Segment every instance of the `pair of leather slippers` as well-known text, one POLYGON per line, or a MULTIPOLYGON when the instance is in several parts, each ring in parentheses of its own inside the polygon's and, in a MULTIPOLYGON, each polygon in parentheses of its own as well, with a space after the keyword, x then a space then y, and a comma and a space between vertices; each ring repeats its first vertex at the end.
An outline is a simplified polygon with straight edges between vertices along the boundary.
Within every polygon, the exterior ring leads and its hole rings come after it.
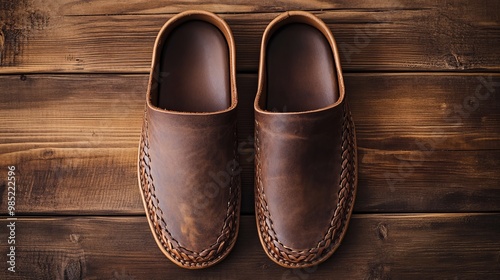
MULTIPOLYGON (((241 193, 237 148, 236 117, 237 98, 235 64, 235 47, 231 30, 221 18, 206 11, 187 11, 173 17, 162 28, 155 43, 147 94, 143 128, 140 142, 138 171, 139 183, 148 221, 158 246, 169 259, 179 266, 194 269, 212 266, 226 257, 234 246, 238 234, 241 193)), ((354 204, 357 182, 357 159, 355 131, 345 96, 344 85, 337 47, 332 34, 324 23, 309 12, 285 12, 270 23, 263 35, 261 50, 258 91, 255 100, 255 210, 259 237, 266 254, 279 265, 292 268, 313 266, 327 259, 338 247, 345 234, 354 204)))

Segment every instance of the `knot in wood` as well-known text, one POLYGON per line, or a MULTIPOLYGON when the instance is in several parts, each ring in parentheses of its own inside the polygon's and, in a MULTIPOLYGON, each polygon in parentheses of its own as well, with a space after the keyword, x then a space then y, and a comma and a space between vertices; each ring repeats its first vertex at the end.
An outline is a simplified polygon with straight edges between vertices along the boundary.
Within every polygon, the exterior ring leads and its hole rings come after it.
POLYGON ((386 240, 388 235, 388 229, 386 224, 382 223, 379 223, 377 227, 377 235, 380 240, 386 240))

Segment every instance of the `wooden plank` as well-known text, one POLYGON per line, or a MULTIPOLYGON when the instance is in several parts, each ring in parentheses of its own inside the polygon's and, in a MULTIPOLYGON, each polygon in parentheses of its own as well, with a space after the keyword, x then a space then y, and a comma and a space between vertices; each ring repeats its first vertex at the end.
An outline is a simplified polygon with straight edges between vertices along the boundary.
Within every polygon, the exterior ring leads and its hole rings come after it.
MULTIPOLYGON (((478 100, 478 107, 459 124, 445 121, 446 114, 444 109, 459 104, 481 83, 475 75, 397 74, 348 74, 346 81, 359 143, 360 185, 355 212, 500 211, 499 175, 496 169, 500 159, 500 104, 494 90, 486 100, 478 100), (436 134, 436 128, 441 129, 441 134, 436 134)), ((136 171, 136 160, 147 75, 11 75, 0 77, 0 112, 0 161, 6 175, 8 165, 15 165, 18 170, 18 212, 28 214, 136 214, 143 213, 137 186, 136 171)), ((240 97, 239 152, 242 166, 243 196, 242 213, 253 213, 253 100, 256 84, 256 75, 240 75, 238 81, 240 97)), ((1 176, 0 193, 6 193, 6 176, 1 176)), ((0 209, 6 209, 7 202, 3 195, 0 209)), ((492 75, 492 83, 498 83, 500 75, 492 75)))
POLYGON ((359 157, 359 184, 355 207, 356 211, 379 212, 455 212, 478 211, 498 211, 500 203, 500 174, 497 169, 500 163, 500 150, 485 151, 386 151, 361 149, 359 157))
MULTIPOLYGON (((359 146, 366 148, 394 150, 449 150, 500 149, 499 138, 500 103, 497 96, 500 89, 500 74, 402 74, 393 73, 389 74, 347 74, 345 78, 348 97, 356 124, 359 146)), ((47 139, 51 133, 66 140, 58 142, 78 141, 84 147, 117 147, 117 139, 112 137, 120 136, 119 147, 127 147, 136 142, 140 129, 147 75, 11 75, 0 77, 0 110, 6 112, 2 117, 1 132, 6 133, 2 139, 3 143, 28 143, 39 137, 47 139), (54 120, 47 124, 47 119, 54 120)), ((257 81, 255 75, 239 75, 238 81, 239 99, 240 140, 249 140, 253 137, 253 102, 257 81)), ((248 148, 251 144, 246 143, 242 148, 248 148)))
MULTIPOLYGON (((419 152, 389 152, 359 149, 359 188, 354 212, 426 212, 499 211, 500 193, 499 185, 500 177, 496 168, 500 163, 500 151, 442 152, 434 152, 432 156, 427 157, 419 152)), ((18 158, 1 156, 5 175, 0 186, 0 191, 3 195, 0 205, 3 209, 7 209, 7 166, 11 164, 17 167, 16 209, 19 213, 44 215, 56 213, 61 214, 140 214, 144 212, 140 199, 136 175, 136 150, 131 148, 117 149, 67 149, 51 148, 46 150, 52 156, 44 156, 42 151, 33 150, 18 158)), ((244 164, 242 213, 253 213, 253 169, 251 164, 244 164)))
MULTIPOLYGON (((347 93, 356 125, 359 145, 365 148, 391 150, 451 150, 500 149, 499 135, 500 103, 497 96, 500 88, 500 74, 396 74, 346 74, 347 93)), ((28 143, 39 137, 47 139, 56 135, 64 140, 59 142, 77 141, 80 146, 92 147, 127 147, 136 142, 140 129, 147 75, 38 75, 18 76, 12 75, 0 77, 2 92, 0 96, 0 109, 6 112, 0 125, 1 131, 7 134, 2 138, 5 143, 28 143), (47 124, 47 118, 54 121, 47 124)), ((246 149, 252 146, 253 130, 253 101, 257 83, 255 75, 240 75, 238 81, 239 96, 240 142, 244 142, 241 148, 246 149)))
POLYGON ((483 73, 460 75, 414 73, 398 74, 366 74, 346 75, 346 91, 350 104, 357 131, 358 145, 367 148, 390 150, 413 150, 424 151, 449 150, 500 149, 500 103, 499 99, 500 89, 500 75, 483 73))
MULTIPOLYGON (((5 169, 7 165, 15 165, 18 171, 17 176, 18 212, 43 212, 48 213, 61 210, 65 213, 77 213, 108 212, 112 214, 118 211, 139 211, 141 206, 137 184, 136 159, 144 107, 146 80, 145 76, 109 76, 103 75, 87 76, 83 75, 43 76, 2 76, 0 102, 1 119, 0 130, 0 161, 5 169)), ((2 205, 6 205, 6 177, 2 175, 2 205)))
MULTIPOLYGON (((161 253, 151 235, 145 217, 96 217, 20 218, 15 222, 16 258, 16 273, 7 272, 7 246, 2 244, 0 258, 0 278, 5 279, 216 279, 311 279, 331 279, 332 275, 339 279, 432 279, 437 277, 441 279, 498 279, 500 275, 499 255, 500 233, 500 214, 466 214, 364 215, 353 215, 347 234, 340 247, 331 258, 321 265, 307 269, 294 270, 281 268, 268 259, 259 243, 253 216, 244 216, 236 246, 227 259, 212 268, 194 271, 178 268, 161 253)), ((0 240, 7 240, 7 230, 0 232, 0 240)), ((2 219, 0 224, 4 229, 9 222, 2 219)))
POLYGON ((347 6, 352 9, 358 10, 367 9, 386 9, 399 10, 404 8, 411 9, 418 9, 426 5, 431 6, 434 4, 427 1, 410 1, 406 0, 392 1, 380 1, 380 3, 368 3, 357 0, 353 1, 345 0, 341 0, 333 2, 326 0, 304 1, 296 1, 276 0, 271 3, 264 1, 254 1, 250 2, 241 0, 210 0, 196 3, 174 0, 153 1, 131 0, 121 4, 117 5, 107 0, 97 0, 90 2, 84 2, 76 0, 55 0, 51 2, 64 9, 63 13, 66 15, 78 16, 85 15, 104 15, 108 14, 113 15, 138 14, 169 14, 178 13, 190 9, 195 9, 208 10, 215 13, 248 13, 271 12, 280 12, 292 10, 318 10, 343 9, 347 6))
POLYGON ((255 1, 209 1, 202 4, 188 4, 184 1, 155 2, 134 0, 120 5, 104 0, 88 2, 71 0, 43 1, 22 0, 18 1, 3 1, 0 10, 0 27, 6 40, 1 48, 0 73, 67 72, 81 72, 144 73, 149 71, 152 48, 156 34, 167 19, 174 14, 186 9, 205 9, 220 13, 233 29, 237 46, 237 66, 239 71, 255 72, 257 68, 260 39, 267 24, 282 11, 295 9, 311 10, 327 23, 334 33, 340 48, 342 63, 346 71, 420 71, 499 70, 500 53, 499 2, 484 0, 480 1, 458 0, 453 3, 429 1, 406 1, 398 0, 369 3, 365 1, 279 1, 272 4, 265 0, 255 1))

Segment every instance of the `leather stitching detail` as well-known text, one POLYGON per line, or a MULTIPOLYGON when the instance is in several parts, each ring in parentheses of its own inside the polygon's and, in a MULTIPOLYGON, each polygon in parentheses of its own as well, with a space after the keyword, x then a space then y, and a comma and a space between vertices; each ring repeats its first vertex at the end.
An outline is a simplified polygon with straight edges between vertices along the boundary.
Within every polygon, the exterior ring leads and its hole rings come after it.
MULTIPOLYGON (((147 207, 147 216, 151 221, 155 230, 154 232, 164 249, 168 252, 169 256, 185 267, 207 267, 217 262, 225 256, 232 247, 236 240, 236 234, 239 222, 240 194, 240 180, 239 176, 231 176, 230 185, 230 199, 228 203, 224 222, 220 234, 214 243, 203 250, 197 251, 193 251, 180 245, 167 229, 167 224, 163 218, 163 212, 159 205, 159 200, 155 194, 155 189, 154 180, 151 173, 151 158, 149 154, 148 125, 148 115, 145 111, 143 130, 142 130, 140 146, 139 167, 141 187, 147 207)), ((234 159, 237 160, 237 151, 236 123, 233 125, 234 137, 234 159)))
POLYGON ((266 250, 269 256, 277 262, 289 267, 301 267, 314 265, 322 261, 332 253, 337 248, 342 237, 346 229, 347 220, 351 212, 356 186, 356 152, 355 131, 347 101, 344 102, 343 110, 341 168, 337 207, 330 221, 329 226, 322 239, 312 248, 301 250, 288 247, 279 240, 273 226, 273 221, 268 206, 262 182, 260 136, 259 131, 260 123, 256 121, 255 139, 256 155, 256 189, 255 187, 256 207, 255 205, 259 231, 266 250))

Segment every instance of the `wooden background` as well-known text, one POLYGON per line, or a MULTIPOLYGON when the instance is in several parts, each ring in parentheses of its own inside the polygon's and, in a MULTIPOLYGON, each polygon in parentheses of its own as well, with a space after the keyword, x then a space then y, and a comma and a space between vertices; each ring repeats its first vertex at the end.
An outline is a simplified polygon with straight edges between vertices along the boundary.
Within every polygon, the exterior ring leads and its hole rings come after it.
POLYGON ((425 279, 500 279, 500 3, 496 1, 457 1, 405 0, 380 1, 342 0, 249 1, 229 0, 193 1, 154 1, 0 0, 0 275, 0 279, 425 279), (175 267, 157 248, 146 221, 136 178, 136 157, 149 68, 155 36, 166 20, 185 9, 205 9, 221 15, 232 27, 237 46, 238 88, 240 97, 239 150, 243 166, 243 189, 242 222, 239 239, 233 253, 219 265, 202 271, 190 271, 175 267), (357 131, 359 150, 359 189, 351 224, 343 243, 333 257, 319 267, 297 270, 280 268, 269 260, 261 248, 257 237, 253 206, 253 110, 260 39, 265 26, 280 13, 287 10, 308 10, 324 20, 336 37, 345 74, 346 89, 357 131), (7 272, 7 168, 10 164, 17 167, 16 212, 16 273, 7 272))

